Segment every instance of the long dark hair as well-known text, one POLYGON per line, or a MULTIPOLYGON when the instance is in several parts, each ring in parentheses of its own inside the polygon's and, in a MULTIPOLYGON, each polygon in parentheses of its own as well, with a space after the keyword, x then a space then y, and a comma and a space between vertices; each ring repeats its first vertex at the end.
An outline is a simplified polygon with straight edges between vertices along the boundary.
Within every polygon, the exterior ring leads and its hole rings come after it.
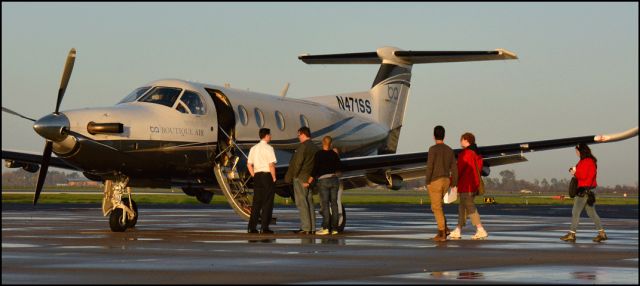
POLYGON ((580 155, 580 160, 586 159, 587 158, 591 158, 597 165, 597 160, 595 156, 592 154, 591 150, 588 146, 588 145, 583 143, 579 143, 575 148, 579 151, 580 155))

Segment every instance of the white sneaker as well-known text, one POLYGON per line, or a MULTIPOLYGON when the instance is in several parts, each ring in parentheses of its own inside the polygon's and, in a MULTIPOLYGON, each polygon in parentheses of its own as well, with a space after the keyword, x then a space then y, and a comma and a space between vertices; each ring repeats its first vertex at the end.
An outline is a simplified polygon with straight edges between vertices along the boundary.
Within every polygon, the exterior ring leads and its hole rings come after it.
POLYGON ((328 229, 324 229, 324 228, 321 230, 316 232, 315 234, 318 235, 328 235, 330 233, 328 229))
POLYGON ((479 228, 476 233, 476 234, 471 237, 472 240, 479 240, 486 239, 488 237, 488 233, 486 232, 484 228, 479 228))
POLYGON ((461 232, 460 228, 456 227, 454 231, 450 232, 449 236, 449 240, 450 239, 454 240, 461 239, 461 232))

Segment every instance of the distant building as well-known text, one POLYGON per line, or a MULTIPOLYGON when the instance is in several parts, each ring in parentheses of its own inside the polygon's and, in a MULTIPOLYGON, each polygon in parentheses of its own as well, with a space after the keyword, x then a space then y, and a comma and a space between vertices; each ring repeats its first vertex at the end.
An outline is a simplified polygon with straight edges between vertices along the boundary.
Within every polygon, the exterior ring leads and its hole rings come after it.
POLYGON ((99 182, 86 179, 68 179, 67 186, 80 187, 97 187, 101 186, 101 183, 99 182))

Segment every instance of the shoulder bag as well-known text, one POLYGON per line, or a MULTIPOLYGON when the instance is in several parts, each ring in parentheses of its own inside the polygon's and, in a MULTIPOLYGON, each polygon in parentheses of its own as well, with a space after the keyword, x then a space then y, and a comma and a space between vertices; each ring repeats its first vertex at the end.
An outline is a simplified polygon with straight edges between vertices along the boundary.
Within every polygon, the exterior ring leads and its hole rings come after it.
POLYGON ((477 160, 476 162, 474 158, 474 163, 478 177, 479 183, 477 193, 477 195, 484 195, 485 193, 484 184, 480 171, 477 167, 477 160))

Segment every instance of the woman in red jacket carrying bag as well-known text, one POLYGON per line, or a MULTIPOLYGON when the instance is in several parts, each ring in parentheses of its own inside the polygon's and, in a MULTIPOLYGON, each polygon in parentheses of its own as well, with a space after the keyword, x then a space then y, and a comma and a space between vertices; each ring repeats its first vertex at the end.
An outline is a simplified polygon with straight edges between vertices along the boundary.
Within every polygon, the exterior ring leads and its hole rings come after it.
POLYGON ((457 189, 460 201, 459 202, 458 224, 455 230, 450 233, 450 239, 461 239, 461 229, 466 225, 467 216, 469 216, 473 225, 477 228, 477 233, 471 237, 475 240, 480 239, 485 239, 488 235, 481 223, 479 214, 474 203, 474 199, 477 193, 480 180, 478 170, 482 169, 483 163, 482 158, 478 153, 477 145, 475 143, 475 136, 471 133, 464 133, 461 137, 460 144, 463 149, 458 155, 457 161, 458 173, 458 180, 457 189))
POLYGON ((575 242, 577 228, 582 210, 586 209, 587 214, 594 222, 595 226, 599 233, 592 241, 599 242, 608 239, 601 224, 600 219, 595 209, 595 195, 592 190, 597 186, 596 175, 597 177, 597 159, 593 156, 589 147, 585 143, 581 143, 576 146, 576 154, 580 159, 577 165, 569 170, 576 178, 578 182, 578 192, 574 200, 572 212, 572 222, 569 233, 560 238, 565 241, 575 242))

